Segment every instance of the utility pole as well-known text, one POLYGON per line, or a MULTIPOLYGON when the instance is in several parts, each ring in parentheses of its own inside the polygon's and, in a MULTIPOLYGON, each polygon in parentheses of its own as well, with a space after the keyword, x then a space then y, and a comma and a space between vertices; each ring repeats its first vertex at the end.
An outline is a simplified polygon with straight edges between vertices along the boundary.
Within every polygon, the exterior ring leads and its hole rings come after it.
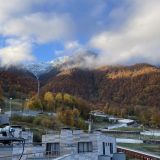
POLYGON ((39 78, 36 74, 35 76, 37 81, 37 96, 39 99, 40 87, 40 83, 39 78))
POLYGON ((37 75, 36 71, 32 70, 34 71, 31 71, 32 73, 35 77, 37 81, 37 98, 39 98, 40 88, 40 83, 38 73, 37 75))

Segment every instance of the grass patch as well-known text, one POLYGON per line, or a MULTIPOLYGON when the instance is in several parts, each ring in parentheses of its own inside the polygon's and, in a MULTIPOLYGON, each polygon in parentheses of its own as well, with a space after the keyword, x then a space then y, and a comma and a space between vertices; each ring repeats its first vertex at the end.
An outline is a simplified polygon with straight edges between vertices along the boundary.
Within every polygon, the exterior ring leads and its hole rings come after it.
POLYGON ((125 131, 143 131, 143 129, 142 128, 132 127, 122 127, 120 128, 116 128, 112 130, 125 131))

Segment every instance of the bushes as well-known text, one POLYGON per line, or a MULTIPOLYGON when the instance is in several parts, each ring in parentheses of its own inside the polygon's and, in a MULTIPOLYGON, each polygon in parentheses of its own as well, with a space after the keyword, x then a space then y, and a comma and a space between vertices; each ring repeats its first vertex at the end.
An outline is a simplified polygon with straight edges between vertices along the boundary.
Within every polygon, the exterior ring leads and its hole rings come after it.
POLYGON ((113 104, 115 105, 105 106, 104 106, 103 110, 106 114, 113 115, 117 116, 118 117, 128 118, 128 116, 132 116, 136 118, 136 120, 143 124, 143 125, 156 128, 160 128, 160 111, 158 107, 153 107, 137 105, 128 106, 126 105, 120 106, 113 104))
POLYGON ((80 117, 80 113, 78 109, 72 109, 74 110, 70 109, 69 109, 62 111, 58 113, 58 119, 64 124, 68 126, 74 127, 77 128, 86 129, 87 127, 87 126, 84 120, 80 117))
POLYGON ((69 94, 65 93, 60 93, 53 94, 50 92, 46 92, 44 95, 44 96, 38 98, 35 96, 30 99, 26 102, 25 107, 34 110, 40 110, 52 112, 58 112, 63 110, 77 108, 79 110, 81 117, 85 118, 83 119, 88 119, 88 116, 91 109, 91 105, 86 101, 80 98, 78 98, 69 94))
POLYGON ((56 118, 51 117, 47 116, 43 116, 45 115, 36 117, 35 118, 33 122, 33 124, 37 126, 38 124, 38 126, 42 126, 44 128, 54 129, 55 128, 56 120, 57 122, 56 118))
POLYGON ((60 122, 56 119, 56 118, 45 115, 33 117, 32 116, 26 117, 21 116, 17 115, 12 117, 12 121, 14 121, 14 122, 19 124, 22 123, 28 123, 28 124, 33 126, 35 128, 40 127, 38 128, 53 129, 57 129, 55 130, 60 129, 58 128, 62 125, 58 123, 60 122))
POLYGON ((13 116, 12 117, 12 121, 19 122, 33 123, 34 117, 30 116, 24 117, 26 116, 15 115, 13 116))

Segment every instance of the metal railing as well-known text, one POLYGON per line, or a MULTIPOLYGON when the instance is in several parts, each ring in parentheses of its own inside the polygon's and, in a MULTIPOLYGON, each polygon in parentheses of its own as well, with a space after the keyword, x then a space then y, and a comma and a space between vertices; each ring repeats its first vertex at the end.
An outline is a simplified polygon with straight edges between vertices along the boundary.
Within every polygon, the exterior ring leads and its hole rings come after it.
POLYGON ((141 151, 136 150, 127 148, 125 147, 117 146, 117 150, 121 152, 123 152, 127 155, 135 158, 146 159, 148 158, 148 160, 160 160, 160 156, 156 155, 155 155, 141 151))

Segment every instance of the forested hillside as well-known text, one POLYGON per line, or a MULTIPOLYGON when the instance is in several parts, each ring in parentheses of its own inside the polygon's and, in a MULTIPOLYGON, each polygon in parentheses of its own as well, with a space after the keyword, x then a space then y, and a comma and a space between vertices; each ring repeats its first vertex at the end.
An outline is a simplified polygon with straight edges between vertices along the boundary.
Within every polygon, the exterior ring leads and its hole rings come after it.
MULTIPOLYGON (((131 66, 108 66, 95 69, 91 70, 87 69, 74 68, 70 69, 57 70, 53 69, 48 73, 40 75, 40 86, 41 88, 40 93, 43 95, 45 92, 50 91, 54 93, 60 92, 64 93, 68 93, 75 96, 82 98, 90 102, 99 103, 107 103, 112 102, 121 104, 155 106, 160 107, 160 68, 146 64, 138 64, 131 66)), ((5 69, 1 68, 0 73, 0 84, 1 92, 4 96, 16 98, 26 97, 30 95, 35 93, 37 89, 37 81, 34 75, 28 71, 11 67, 13 68, 5 69)))
MULTIPOLYGON (((14 68, 10 68, 6 70, 1 69, 0 74, 0 105, 4 107, 4 101, 5 97, 9 97, 23 99, 29 98, 29 100, 25 106, 31 109, 37 109, 49 111, 55 111, 60 113, 60 117, 74 114, 74 108, 78 109, 78 114, 80 113, 83 118, 87 118, 89 111, 93 109, 100 109, 109 114, 115 115, 121 117, 134 116, 138 118, 143 124, 152 126, 159 127, 160 105, 160 68, 151 65, 145 64, 137 64, 132 66, 107 66, 95 69, 82 69, 78 68, 64 69, 54 69, 44 74, 40 75, 40 96, 38 100, 36 96, 37 85, 37 81, 34 75, 29 72, 25 70, 14 68), (48 92, 50 96, 46 97, 48 92)), ((66 123, 72 123, 72 121, 68 122, 66 118, 66 123)))
POLYGON ((7 69, 5 68, 0 68, 0 85, 1 91, 4 97, 21 98, 25 98, 29 95, 35 93, 37 86, 37 82, 34 75, 27 71, 16 67, 11 67, 7 69))
POLYGON ((145 64, 139 64, 132 66, 111 66, 100 68, 93 70, 75 69, 64 70, 55 76, 51 77, 47 84, 42 87, 42 92, 46 91, 57 92, 64 92, 69 93, 73 95, 79 96, 89 101, 94 102, 104 103, 109 102, 114 102, 122 104, 147 105, 156 106, 160 106, 160 69, 154 66, 149 65, 145 64))

